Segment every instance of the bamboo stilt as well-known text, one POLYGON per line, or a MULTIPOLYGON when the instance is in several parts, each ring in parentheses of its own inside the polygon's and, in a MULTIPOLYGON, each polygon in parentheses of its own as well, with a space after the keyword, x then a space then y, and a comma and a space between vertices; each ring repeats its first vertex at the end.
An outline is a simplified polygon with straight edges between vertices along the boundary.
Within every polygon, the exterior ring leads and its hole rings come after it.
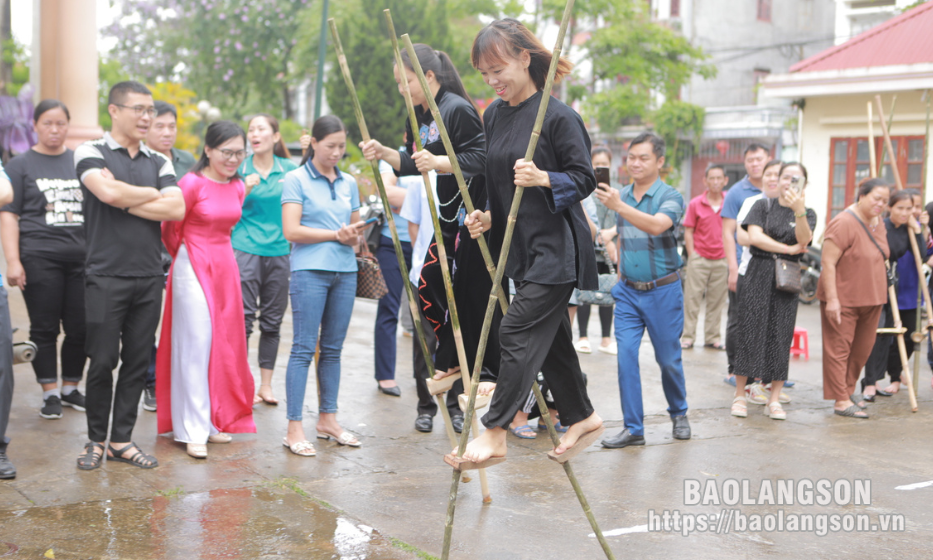
MULTIPOLYGON (((502 282, 512 237, 524 188, 516 186, 515 192, 507 221, 503 244, 486 311, 474 368, 469 400, 466 415, 467 420, 473 417, 479 378, 495 308, 499 300, 497 293, 502 282)), ((573 8, 574 0, 567 0, 558 35, 532 134, 526 151, 525 160, 532 161, 548 105, 563 41, 573 8)), ((614 555, 605 540, 569 462, 564 464, 565 471, 607 558, 614 560, 614 555)), ((449 497, 445 528, 442 559, 447 560, 449 555, 460 471, 454 469, 449 497)), ((536 381, 532 387, 540 407, 545 407, 542 417, 555 444, 559 445, 559 438, 544 404, 544 398, 536 381)), ((465 423, 458 448, 458 457, 462 456, 469 436, 468 424, 465 423)), ((410 39, 406 34, 402 38, 413 64, 417 57, 410 39)))
MULTIPOLYGON (((908 368, 908 361, 903 332, 897 335, 897 343, 902 365, 902 380, 907 387, 912 412, 917 412, 918 405, 914 388, 908 368)), ((900 312, 897 303, 897 296, 894 286, 889 286, 889 300, 894 319, 895 325, 902 326, 900 312)))
MULTIPOLYGON (((926 200, 926 189, 928 166, 928 162, 930 150, 929 144, 930 140, 931 90, 927 89, 925 93, 926 99, 926 117, 924 143, 924 156, 921 171, 921 203, 926 200)), ((921 348, 915 350, 913 373, 912 379, 914 387, 919 387, 919 375, 921 366, 920 362, 921 348)), ((920 339, 915 342, 919 343, 923 341, 924 335, 928 335, 929 331, 921 331, 922 324, 921 313, 917 313, 915 334, 923 333, 920 339)), ((918 285, 917 302, 917 309, 922 309, 923 294, 922 287, 918 285)), ((927 236, 927 231, 924 229, 923 234, 924 245, 926 246, 927 236)), ((921 284, 925 281, 925 277, 921 274, 919 278, 921 284)), ((933 317, 928 317, 928 321, 933 321, 933 317)))
MULTIPOLYGON (((413 323, 429 373, 434 371, 433 359, 428 347, 415 297, 408 276, 408 270, 394 218, 382 178, 378 168, 378 162, 371 162, 377 188, 382 201, 398 261, 412 316, 413 323)), ((353 103, 356 117, 364 140, 369 140, 369 134, 359 101, 339 38, 334 20, 332 17, 329 21, 342 72, 353 103)), ((441 410, 447 433, 452 445, 456 445, 456 438, 447 408, 442 396, 437 396, 438 406, 441 410)))
MULTIPOLYGON (((892 155, 892 169, 897 189, 903 190, 903 185, 896 162, 896 153, 893 149, 887 123, 886 124, 880 95, 876 95, 875 99, 878 105, 879 117, 886 148, 892 155)), ((897 339, 902 362, 902 381, 907 385, 912 411, 917 412, 916 395, 909 371, 903 334, 898 334, 897 339)), ((908 235, 919 277, 923 278, 922 262, 914 233, 908 228, 908 235)), ((892 285, 889 290, 889 301, 895 320, 896 327, 902 326, 895 291, 892 285)), ((933 320, 933 312, 927 288, 925 282, 919 282, 927 299, 926 303, 928 320, 933 320)))
MULTIPOLYGON (((452 284, 452 278, 447 260, 447 256, 434 195, 428 174, 422 172, 422 179, 424 184, 433 226, 439 262, 445 287, 451 324, 461 372, 469 371, 452 284)), ((417 120, 414 113, 414 108, 407 80, 401 80, 403 87, 403 93, 411 122, 413 145, 417 151, 423 148, 419 135, 414 132, 418 130, 417 120)), ((402 66, 401 56, 390 13, 387 9, 385 13, 389 27, 396 62, 401 72, 402 66)), ((490 503, 492 499, 485 469, 479 469, 481 488, 484 503, 490 503)), ((466 373, 462 373, 464 391, 469 390, 469 377, 466 373)), ((463 432, 469 432, 468 424, 471 420, 465 417, 463 432)), ((336 26, 332 23, 332 32, 336 35, 336 26)), ((478 423, 473 419, 474 429, 478 429, 478 423)), ((345 57, 341 63, 346 66, 345 57)), ((431 96, 429 88, 427 96, 431 96)), ((368 134, 365 140, 369 140, 368 134)))
MULTIPOLYGON (((875 145, 874 143, 873 122, 874 119, 873 114, 873 101, 867 101, 868 125, 868 143, 870 167, 870 174, 873 178, 877 176, 876 170, 878 169, 875 145)), ((855 186, 857 193, 858 185, 855 186)))
MULTIPOLYGON (((871 177, 878 177, 882 176, 883 168, 888 152, 888 146, 884 143, 882 143, 881 156, 877 163, 877 172, 871 177)), ((896 94, 892 96, 892 104, 889 112, 890 116, 890 119, 887 124, 887 128, 890 129, 893 124, 893 119, 896 103, 897 96, 896 94)), ((875 96, 878 100, 879 112, 879 119, 881 123, 884 129, 884 117, 881 105, 880 96, 875 96)), ((895 153, 892 162, 892 168, 896 167, 896 155, 895 153)))

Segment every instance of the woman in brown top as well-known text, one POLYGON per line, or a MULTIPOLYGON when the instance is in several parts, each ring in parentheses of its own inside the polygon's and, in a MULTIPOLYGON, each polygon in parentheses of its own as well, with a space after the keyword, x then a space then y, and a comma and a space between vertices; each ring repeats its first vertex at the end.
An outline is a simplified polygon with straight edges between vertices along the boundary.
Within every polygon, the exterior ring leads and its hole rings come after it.
POLYGON ((822 326, 824 399, 835 400, 834 413, 843 416, 868 419, 868 414, 849 398, 855 391, 856 383, 873 347, 882 307, 887 300, 887 279, 885 265, 889 252, 885 229, 881 217, 887 206, 891 189, 880 179, 870 179, 860 183, 857 202, 832 220, 826 229, 822 251, 822 270, 817 292, 820 301, 822 326))

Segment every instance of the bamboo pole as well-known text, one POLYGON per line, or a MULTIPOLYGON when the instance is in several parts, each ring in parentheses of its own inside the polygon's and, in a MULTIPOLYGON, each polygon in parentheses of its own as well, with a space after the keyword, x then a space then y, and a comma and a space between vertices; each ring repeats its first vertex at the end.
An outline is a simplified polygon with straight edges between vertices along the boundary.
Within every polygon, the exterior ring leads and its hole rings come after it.
MULTIPOLYGON (((931 89, 925 90, 926 104, 926 117, 924 143, 924 155, 921 173, 921 204, 926 200, 926 188, 928 167, 930 134, 930 129, 931 89)), ((921 347, 915 350, 912 382, 915 388, 919 386, 919 375, 921 367, 920 358, 922 351, 921 347)), ((921 343, 925 337, 924 334, 930 334, 921 332, 922 324, 921 313, 918 311, 916 318, 916 327, 915 334, 921 334, 918 341, 915 337, 915 343, 921 343)), ((923 296, 922 287, 918 285, 917 304, 917 308, 919 311, 922 307, 923 296)), ((921 273, 919 276, 919 284, 924 283, 926 279, 921 273)), ((926 230, 923 233, 925 242, 927 241, 926 230)), ((928 317, 928 321, 933 321, 933 317, 928 317)))
MULTIPOLYGON (((413 322, 415 329, 429 373, 434 371, 434 365, 432 355, 428 347, 415 297, 408 276, 408 270, 398 233, 397 228, 382 178, 377 161, 372 161, 371 165, 377 187, 382 201, 398 261, 400 271, 407 294, 413 322)), ((334 18, 328 20, 334 39, 340 65, 354 107, 354 111, 364 140, 368 141, 370 138, 361 107, 337 31, 334 18)), ((447 434, 453 445, 457 444, 448 409, 442 395, 436 396, 444 421, 447 434)))
MULTIPOLYGON (((882 143, 881 156, 877 163, 877 173, 872 177, 879 177, 883 175, 883 168, 888 146, 884 143, 882 143)), ((890 114, 890 119, 887 124, 888 129, 892 128, 893 124, 893 119, 896 103, 897 96, 896 94, 892 96, 892 103, 889 114, 890 114)), ((881 105, 880 96, 875 96, 878 100, 879 114, 879 119, 882 125, 882 129, 885 129, 883 122, 884 120, 883 109, 881 105)), ((896 155, 895 153, 892 163, 892 168, 896 167, 896 155)))
MULTIPOLYGON (((428 174, 423 172, 422 176, 432 220, 439 262, 445 287, 451 324, 461 372, 469 372, 452 284, 452 279, 447 260, 446 249, 435 203, 435 199, 428 174)), ((403 91, 412 125, 412 140, 416 150, 422 149, 419 135, 415 132, 418 128, 407 80, 402 80, 403 91)), ((349 72, 336 29, 335 23, 331 19, 331 29, 335 39, 335 45, 338 49, 338 60, 348 82, 348 88, 352 81, 349 77, 349 72)), ((492 501, 488 485, 488 480, 484 469, 480 469, 479 473, 484 504, 492 501)), ((394 32, 391 36, 397 63, 402 68, 400 54, 394 32)), ((464 390, 468 390, 470 380, 467 374, 463 373, 464 390)), ((465 418, 463 431, 469 433, 467 424, 469 420, 465 418)), ((364 141, 369 141, 368 130, 364 135, 364 141)), ((355 88, 351 96, 356 98, 355 88)), ((356 99, 355 109, 360 106, 356 99)), ((360 113, 357 119, 362 119, 361 108, 360 113)), ((376 165, 375 161, 371 163, 375 169, 376 165)))
MULTIPOLYGON (((416 55, 411 51, 409 55, 413 70, 418 78, 433 117, 438 128, 439 133, 450 161, 452 170, 458 185, 467 215, 472 214, 475 208, 470 195, 444 122, 441 114, 434 98, 430 93, 431 90, 422 67, 416 55)), ((485 237, 481 236, 476 239, 491 279, 495 277, 496 268, 491 256, 485 237)), ((507 312, 508 306, 506 295, 501 289, 494 286, 503 314, 507 312)), ((396 50, 398 49, 394 28, 388 9, 384 10, 396 50)), ((406 71, 400 58, 398 58, 397 65, 401 76, 406 71)), ((410 116, 412 123, 412 130, 416 131, 417 121, 412 111, 410 116)))
MULTIPOLYGON (((893 149, 887 123, 886 124, 880 95, 875 96, 879 112, 879 118, 886 148, 891 153, 892 169, 895 180, 895 184, 898 190, 903 190, 903 185, 896 162, 896 153, 893 149)), ((898 334, 897 340, 902 363, 902 380, 907 386, 912 412, 917 412, 917 405, 916 396, 908 368, 908 364, 903 334, 898 334)), ((908 237, 914 257, 919 276, 922 277, 922 262, 915 236, 908 226, 908 237)), ((895 320, 895 327, 902 327, 895 291, 892 285, 889 290, 889 301, 895 320)), ((924 283, 920 282, 927 300, 927 310, 929 318, 933 318, 933 312, 930 308, 929 294, 924 283)))
MULTIPOLYGON (((474 366, 473 379, 466 416, 467 420, 473 417, 478 383, 493 316, 498 299, 497 291, 503 279, 512 237, 524 188, 516 186, 515 192, 507 221, 503 244, 486 311, 481 336, 474 366)), ((524 160, 532 161, 543 124, 564 38, 573 8, 574 0, 567 0, 547 77, 533 130, 529 142, 524 160)), ((563 464, 567 475, 607 558, 614 560, 614 556, 602 533, 568 461, 563 464)), ((442 556, 442 560, 448 560, 452 533, 460 471, 455 468, 453 472, 447 512, 442 556)), ((548 413, 544 410, 543 418, 555 445, 559 444, 559 438, 548 413)), ((465 423, 457 453, 458 458, 462 457, 468 438, 468 424, 465 423)), ((417 58, 409 37, 405 34, 402 38, 410 57, 414 60, 417 58)), ((532 387, 540 407, 545 406, 543 396, 536 381, 532 387)))

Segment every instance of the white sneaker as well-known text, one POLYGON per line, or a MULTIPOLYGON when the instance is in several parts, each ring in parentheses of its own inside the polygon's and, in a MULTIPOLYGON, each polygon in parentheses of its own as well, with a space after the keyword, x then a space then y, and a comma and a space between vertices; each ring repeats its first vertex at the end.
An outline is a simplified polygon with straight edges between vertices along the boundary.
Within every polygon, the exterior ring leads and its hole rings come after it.
POLYGON ((746 396, 748 401, 754 404, 763 405, 767 404, 769 397, 760 383, 756 383, 745 387, 746 396))

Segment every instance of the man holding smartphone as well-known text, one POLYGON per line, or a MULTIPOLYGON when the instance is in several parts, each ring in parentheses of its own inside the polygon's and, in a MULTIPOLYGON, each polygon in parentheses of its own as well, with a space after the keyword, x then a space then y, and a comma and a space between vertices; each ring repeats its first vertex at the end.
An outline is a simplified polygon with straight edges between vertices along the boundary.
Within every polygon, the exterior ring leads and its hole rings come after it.
POLYGON ((615 301, 615 327, 618 350, 618 373, 625 428, 621 432, 602 441, 603 447, 614 448, 645 444, 640 371, 638 363, 641 340, 647 328, 661 372, 663 387, 673 425, 673 438, 690 440, 691 430, 686 416, 687 406, 680 340, 684 322, 683 296, 678 271, 682 265, 674 232, 684 213, 683 196, 660 179, 660 169, 664 166, 665 141, 652 132, 644 132, 631 141, 627 157, 627 169, 634 182, 620 192, 613 188, 596 190, 596 195, 604 205, 618 214, 620 282, 611 290, 615 301))

